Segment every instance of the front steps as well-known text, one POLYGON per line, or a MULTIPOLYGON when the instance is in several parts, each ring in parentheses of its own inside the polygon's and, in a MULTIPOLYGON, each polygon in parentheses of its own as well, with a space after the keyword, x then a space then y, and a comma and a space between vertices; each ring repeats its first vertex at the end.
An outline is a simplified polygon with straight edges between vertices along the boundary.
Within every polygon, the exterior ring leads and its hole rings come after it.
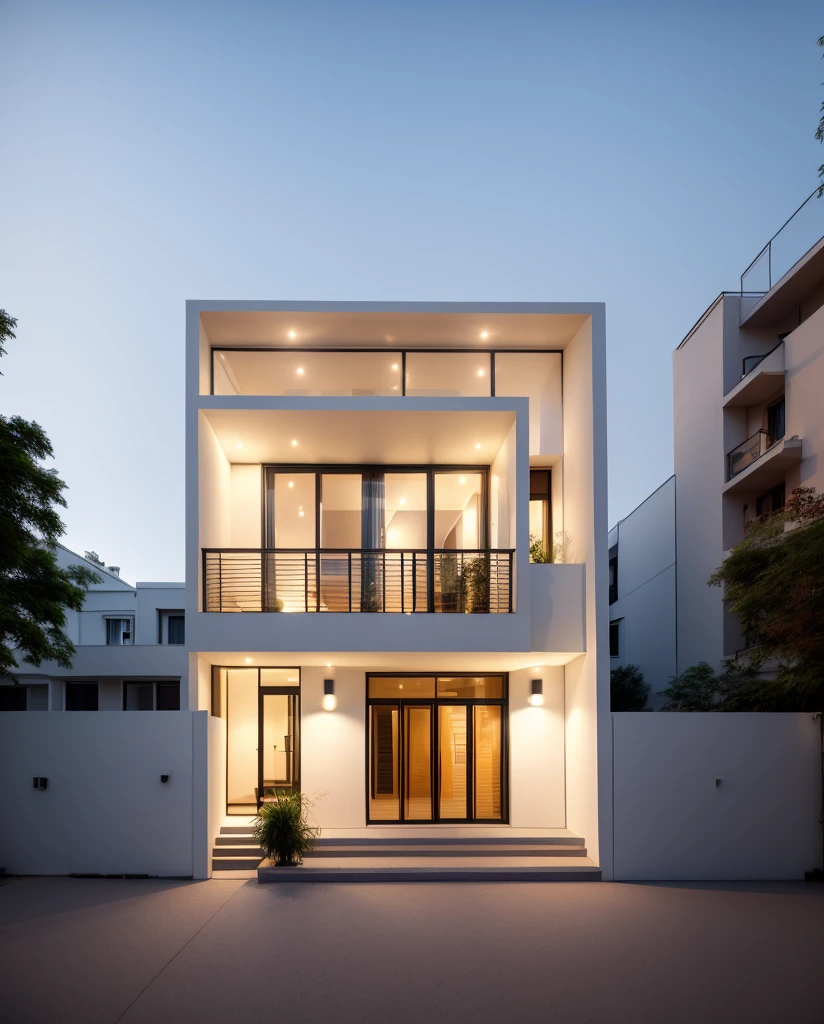
POLYGON ((298 868, 276 868, 267 860, 256 869, 259 883, 308 882, 368 882, 387 881, 404 882, 427 881, 431 882, 594 881, 600 880, 601 870, 588 858, 584 840, 573 835, 507 835, 506 828, 474 835, 471 829, 446 835, 437 833, 405 835, 403 828, 391 835, 370 835, 367 829, 356 836, 320 837, 314 850, 298 868))
POLYGON ((246 871, 254 873, 263 858, 263 853, 253 836, 251 824, 246 826, 221 826, 220 834, 215 840, 215 845, 212 852, 212 869, 214 873, 246 871))

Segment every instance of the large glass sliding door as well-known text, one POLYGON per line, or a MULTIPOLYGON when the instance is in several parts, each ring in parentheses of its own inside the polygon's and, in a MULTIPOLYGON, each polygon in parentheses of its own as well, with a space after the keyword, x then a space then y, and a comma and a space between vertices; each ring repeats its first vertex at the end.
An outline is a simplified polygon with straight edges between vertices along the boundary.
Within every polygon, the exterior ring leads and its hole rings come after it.
POLYGON ((369 675, 367 683, 368 761, 367 819, 370 823, 475 822, 505 822, 507 818, 507 746, 506 725, 507 681, 505 676, 463 676, 438 677, 369 675))

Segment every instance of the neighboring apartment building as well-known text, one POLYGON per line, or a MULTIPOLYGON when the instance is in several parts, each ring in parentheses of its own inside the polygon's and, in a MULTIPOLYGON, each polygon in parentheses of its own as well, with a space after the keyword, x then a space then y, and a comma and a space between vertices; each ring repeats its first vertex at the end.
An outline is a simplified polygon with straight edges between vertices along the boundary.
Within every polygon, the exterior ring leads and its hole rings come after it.
POLYGON ((36 667, 22 661, 14 674, 17 681, 0 683, 0 711, 86 711, 179 710, 181 688, 186 689, 188 665, 185 631, 185 586, 181 583, 138 583, 133 586, 120 578, 118 567, 106 567, 93 551, 80 556, 57 544, 56 555, 59 566, 81 565, 94 571, 100 580, 88 587, 82 611, 67 610, 66 634, 77 649, 69 670, 47 661, 36 667))
POLYGON ((721 293, 680 343, 673 356, 674 420, 674 479, 667 482, 618 527, 618 604, 611 605, 611 618, 622 622, 612 630, 621 663, 653 664, 662 656, 662 616, 675 607, 676 630, 665 633, 670 652, 664 660, 680 673, 704 660, 717 669, 747 647, 736 617, 726 609, 721 590, 706 583, 731 548, 742 541, 748 521, 783 506, 795 487, 824 489, 824 203, 814 192, 742 274, 740 291, 721 293), (652 600, 637 609, 626 604, 621 579, 643 579, 670 559, 671 537, 675 536, 676 568, 657 580, 662 603, 652 615, 652 600), (650 552, 645 545, 620 545, 628 522, 641 512, 637 525, 655 539, 650 552), (654 525, 645 509, 650 501, 655 506, 654 525))
POLYGON ((676 641, 675 477, 673 475, 609 532, 609 566, 610 664, 612 669, 627 665, 638 665, 650 687, 646 707, 657 710, 665 700, 660 694, 676 671, 675 649, 676 641))
POLYGON ((315 820, 325 829, 360 829, 370 825, 489 825, 569 830, 585 838, 590 856, 603 865, 610 852, 598 842, 610 827, 597 796, 609 767, 606 544, 605 346, 603 306, 593 304, 189 302, 187 316, 187 642, 190 652, 189 691, 180 706, 209 711, 209 827, 213 836, 227 820, 242 823, 276 792, 298 788, 313 799, 315 820), (530 533, 551 549, 555 538, 568 534, 566 564, 529 564, 530 533))

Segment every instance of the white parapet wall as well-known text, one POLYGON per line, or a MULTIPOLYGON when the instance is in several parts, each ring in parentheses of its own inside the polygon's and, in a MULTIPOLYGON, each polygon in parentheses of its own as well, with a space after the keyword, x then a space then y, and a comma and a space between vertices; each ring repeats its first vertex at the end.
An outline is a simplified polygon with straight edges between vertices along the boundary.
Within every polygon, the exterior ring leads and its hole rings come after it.
POLYGON ((9 874, 147 874, 151 876, 188 877, 202 872, 204 826, 194 830, 197 793, 196 772, 205 775, 205 764, 199 765, 205 750, 206 712, 84 712, 10 713, 0 716, 0 864, 9 874), (33 777, 46 777, 48 787, 42 792, 33 788, 33 777))
POLYGON ((614 873, 615 880, 669 880, 800 879, 807 870, 822 866, 820 733, 818 722, 809 714, 732 713, 613 713, 614 873))

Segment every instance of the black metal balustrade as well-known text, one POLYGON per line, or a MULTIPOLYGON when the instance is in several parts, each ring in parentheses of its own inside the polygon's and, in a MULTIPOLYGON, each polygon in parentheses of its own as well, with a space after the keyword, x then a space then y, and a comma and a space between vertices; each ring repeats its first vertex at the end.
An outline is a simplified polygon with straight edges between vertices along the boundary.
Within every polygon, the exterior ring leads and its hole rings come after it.
POLYGON ((774 444, 777 439, 772 437, 766 430, 760 429, 754 434, 727 454, 727 481, 750 466, 774 444))
POLYGON ((514 550, 475 549, 471 550, 252 549, 203 549, 203 610, 209 612, 262 612, 513 613, 514 550))

